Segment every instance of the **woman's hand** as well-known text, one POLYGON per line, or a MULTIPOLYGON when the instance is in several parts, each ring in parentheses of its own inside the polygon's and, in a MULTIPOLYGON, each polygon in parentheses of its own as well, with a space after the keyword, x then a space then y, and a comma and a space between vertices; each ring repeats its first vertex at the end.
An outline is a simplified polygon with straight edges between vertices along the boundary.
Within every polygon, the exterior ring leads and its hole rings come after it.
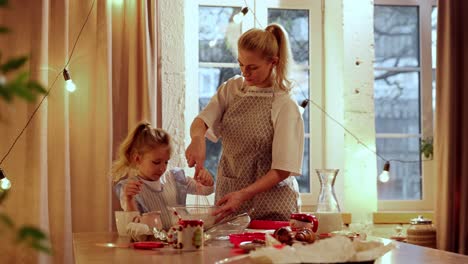
POLYGON ((187 162, 189 167, 194 167, 195 165, 195 172, 194 179, 198 180, 199 176, 199 173, 203 170, 204 166, 204 162, 206 158, 206 149, 205 140, 204 136, 196 136, 192 138, 191 142, 186 151, 186 156, 187 162))
POLYGON ((127 200, 128 201, 132 201, 134 196, 138 194, 141 190, 142 181, 130 179, 124 186, 123 188, 124 194, 127 200))
POLYGON ((201 184, 205 186, 213 186, 214 184, 213 178, 209 171, 206 169, 202 169, 199 173, 194 179, 201 184))
POLYGON ((218 222, 227 216, 237 211, 240 207, 244 201, 251 199, 252 196, 247 193, 246 191, 242 190, 238 191, 229 193, 226 195, 216 203, 216 205, 221 207, 212 213, 217 216, 216 222, 218 222))

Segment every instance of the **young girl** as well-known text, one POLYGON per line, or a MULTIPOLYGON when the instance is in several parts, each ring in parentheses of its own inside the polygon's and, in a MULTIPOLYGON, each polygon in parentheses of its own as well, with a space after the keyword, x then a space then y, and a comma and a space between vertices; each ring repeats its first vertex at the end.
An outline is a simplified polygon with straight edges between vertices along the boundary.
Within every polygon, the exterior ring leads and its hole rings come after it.
POLYGON ((121 145, 119 149, 118 158, 114 163, 112 167, 112 174, 115 181, 118 181, 115 187, 117 194, 120 199, 122 209, 126 211, 138 211, 142 213, 153 211, 161 211, 161 218, 164 229, 168 229, 172 223, 172 212, 168 210, 167 206, 185 205, 186 194, 208 195, 214 192, 213 180, 210 174, 205 170, 198 174, 196 181, 189 177, 185 177, 183 170, 176 168, 171 169, 166 174, 167 165, 171 155, 171 140, 169 135, 164 130, 156 128, 152 128, 149 123, 141 122, 126 138, 121 145))
POLYGON ((292 60, 286 31, 279 24, 270 24, 264 29, 252 29, 244 33, 238 41, 238 61, 243 76, 235 76, 221 85, 206 107, 191 124, 191 143, 185 152, 189 166, 195 166, 196 172, 202 170, 205 157, 205 135, 222 138, 222 154, 218 168, 215 199, 219 209, 213 213, 222 218, 234 212, 255 209, 251 215, 252 219, 288 220, 292 213, 298 212, 299 198, 298 185, 295 177, 289 177, 301 174, 304 140, 304 126, 301 111, 290 93, 291 83, 287 76, 289 66, 292 60))

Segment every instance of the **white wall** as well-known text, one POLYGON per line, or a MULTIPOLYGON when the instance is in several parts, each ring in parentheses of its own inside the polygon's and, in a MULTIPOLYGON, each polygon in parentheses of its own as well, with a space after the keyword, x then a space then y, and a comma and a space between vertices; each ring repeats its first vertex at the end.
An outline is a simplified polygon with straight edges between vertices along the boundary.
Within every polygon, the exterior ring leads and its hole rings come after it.
POLYGON ((185 114, 186 74, 184 55, 185 54, 184 31, 185 22, 184 17, 184 0, 172 0, 170 1, 158 1, 160 18, 160 32, 161 58, 160 65, 161 69, 162 111, 163 127, 173 137, 174 153, 171 159, 171 166, 185 166, 185 125, 186 121, 185 114))
MULTIPOLYGON (((361 142, 375 151, 374 95, 373 80, 374 41, 373 32, 373 1, 361 0, 343 0, 343 88, 344 124, 361 142)), ((353 213, 353 222, 366 221, 370 215, 369 213, 377 210, 376 156, 353 137, 346 133, 344 147, 344 178, 343 205, 348 211, 353 213)))
MULTIPOLYGON (((323 47, 324 59, 323 63, 324 73, 324 86, 323 90, 324 100, 324 108, 326 112, 340 123, 344 124, 343 102, 344 104, 343 91, 343 80, 344 76, 343 55, 343 32, 345 28, 343 25, 342 0, 334 0, 332 1, 325 1, 324 14, 324 43, 323 47)), ((344 130, 338 124, 328 117, 323 118, 324 129, 323 134, 324 148, 323 158, 324 168, 331 169, 339 169, 335 184, 335 189, 342 211, 348 211, 346 207, 344 208, 343 196, 344 170, 344 157, 343 153, 344 145, 344 130)))

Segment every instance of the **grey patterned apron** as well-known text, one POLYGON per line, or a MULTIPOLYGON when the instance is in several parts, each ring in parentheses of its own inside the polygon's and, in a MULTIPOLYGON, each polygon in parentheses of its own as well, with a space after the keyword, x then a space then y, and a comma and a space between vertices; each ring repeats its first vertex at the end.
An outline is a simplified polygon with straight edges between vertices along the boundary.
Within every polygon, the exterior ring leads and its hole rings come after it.
POLYGON ((160 190, 155 190, 150 186, 143 182, 142 186, 140 193, 135 196, 135 199, 139 208, 140 213, 144 213, 152 211, 161 211, 161 219, 164 229, 169 229, 172 225, 173 220, 170 212, 167 208, 168 202, 163 194, 164 187, 160 190))
POLYGON ((167 208, 168 205, 173 206, 182 206, 186 204, 187 188, 187 182, 183 169, 175 168, 169 171, 174 175, 175 187, 168 183, 168 184, 163 185, 161 190, 156 190, 143 181, 142 187, 140 193, 135 196, 135 199, 140 213, 144 213, 152 211, 161 211, 161 219, 164 229, 169 229, 173 224, 175 219, 171 210, 167 208), (162 194, 164 189, 165 195, 162 194), (176 204, 173 204, 175 200, 176 204))
MULTIPOLYGON (((218 170, 215 199, 217 201, 230 192, 237 191, 250 185, 263 176, 271 169, 272 159, 272 146, 274 131, 271 116, 272 103, 274 98, 270 91, 252 91, 246 96, 236 95, 232 103, 225 112, 221 122, 222 154, 218 170)), ((243 203, 238 211, 241 212, 253 208, 252 219, 278 220, 289 220, 291 213, 298 212, 298 194, 293 188, 295 179, 291 176, 278 184, 268 191, 257 194, 250 200, 243 203)))

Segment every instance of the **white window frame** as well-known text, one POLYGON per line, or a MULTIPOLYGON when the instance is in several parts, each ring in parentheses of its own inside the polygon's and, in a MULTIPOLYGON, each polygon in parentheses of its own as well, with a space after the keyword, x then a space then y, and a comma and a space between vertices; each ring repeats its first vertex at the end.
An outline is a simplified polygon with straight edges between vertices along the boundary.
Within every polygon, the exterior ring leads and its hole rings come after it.
MULTIPOLYGON (((309 69, 309 79, 310 95, 317 104, 323 105, 323 71, 322 67, 323 63, 322 48, 323 43, 322 20, 322 0, 291 0, 287 1, 273 0, 233 0, 228 2, 221 0, 199 0, 197 5, 216 6, 244 7, 247 4, 249 8, 253 9, 256 19, 254 17, 252 12, 247 13, 243 20, 242 27, 242 32, 254 27, 266 26, 268 17, 267 8, 295 9, 309 10, 309 44, 310 42, 309 66, 302 66, 302 69, 309 69)), ((323 149, 324 145, 323 140, 323 117, 320 111, 307 107, 305 111, 309 111, 310 123, 309 131, 314 131, 314 133, 305 135, 306 138, 310 138, 309 150, 310 160, 310 193, 301 193, 302 206, 310 207, 315 205, 319 193, 320 185, 318 179, 313 173, 314 169, 323 167, 323 149)), ((198 63, 198 40, 196 46, 197 56, 193 56, 191 60, 196 59, 197 67, 195 71, 191 71, 187 70, 187 75, 194 74, 198 74, 198 67, 202 66, 221 67, 238 67, 238 63, 198 63)), ((198 91, 193 93, 189 100, 187 96, 187 104, 195 104, 198 110, 198 91), (194 102, 194 95, 196 95, 197 102, 194 102)), ((198 39, 198 23, 197 23, 195 32, 187 32, 189 38, 194 39, 198 39)), ((191 79, 197 80, 199 76, 192 76, 191 79)), ((186 62, 193 67, 194 62, 186 62)), ((187 119, 192 119, 193 114, 187 119)), ((189 142, 188 138, 185 143, 189 142)), ((195 28, 192 24, 191 28, 195 28)))
MULTIPOLYGON (((394 133, 390 134, 376 133, 376 138, 407 138, 414 137, 423 138, 433 137, 432 81, 432 57, 431 46, 432 42, 431 35, 431 18, 432 8, 438 5, 436 0, 375 0, 374 5, 414 6, 418 7, 419 23, 419 39, 420 63, 419 67, 395 68, 395 70, 402 71, 417 71, 420 73, 421 115, 420 119, 421 125, 421 134, 410 134, 394 133)), ((420 211, 433 210, 435 187, 435 174, 433 170, 433 161, 424 161, 421 166, 422 180, 422 200, 378 200, 378 211, 420 211)), ((392 70, 387 67, 374 67, 375 70, 392 70)), ((399 166, 398 161, 392 166, 399 166)))

